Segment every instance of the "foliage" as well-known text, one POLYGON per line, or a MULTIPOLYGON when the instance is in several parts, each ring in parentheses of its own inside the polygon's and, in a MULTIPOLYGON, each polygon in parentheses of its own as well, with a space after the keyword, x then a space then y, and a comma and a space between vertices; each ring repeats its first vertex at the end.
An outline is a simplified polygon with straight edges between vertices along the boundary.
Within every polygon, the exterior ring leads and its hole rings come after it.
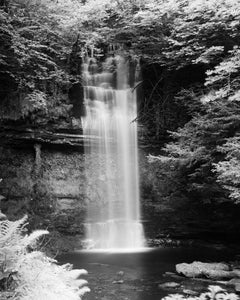
POLYGON ((168 64, 178 68, 186 64, 203 63, 208 64, 221 58, 224 51, 228 50, 238 41, 239 35, 239 3, 235 0, 225 0, 220 2, 215 0, 207 1, 200 0, 190 1, 181 0, 177 1, 170 0, 157 2, 152 0, 112 1, 107 0, 103 1, 98 1, 88 0, 82 8, 82 25, 96 41, 102 36, 102 40, 106 42, 130 42, 135 52, 138 51, 144 57, 152 61, 154 60, 165 65, 168 64))
MULTIPOLYGON (((206 114, 196 116, 183 127, 176 132, 170 133, 174 140, 166 145, 164 150, 168 157, 181 162, 178 166, 178 173, 185 174, 186 181, 183 184, 186 193, 190 193, 189 196, 193 197, 205 202, 227 201, 227 193, 223 191, 221 184, 225 182, 227 185, 227 175, 229 184, 233 178, 229 175, 231 174, 224 171, 224 167, 232 166, 237 162, 235 157, 232 156, 232 152, 227 157, 227 161, 224 161, 224 153, 227 147, 223 146, 226 139, 235 134, 239 129, 239 120, 240 108, 238 102, 226 102, 223 100, 219 102, 213 103, 206 109, 206 114), (222 174, 217 181, 217 176, 213 166, 217 166, 217 172, 222 174)), ((233 174, 237 172, 238 166, 235 165, 235 169, 227 170, 233 174)), ((232 185, 237 184, 235 180, 232 185)), ((170 168, 168 172, 172 172, 170 168)), ((166 159, 165 164, 168 163, 166 159)), ((238 140, 236 140, 236 146, 238 140)))
POLYGON ((233 293, 229 293, 224 289, 218 286, 209 286, 208 289, 210 291, 201 294, 200 296, 192 296, 188 297, 178 294, 174 294, 167 296, 162 299, 167 300, 182 300, 186 299, 191 300, 213 300, 217 299, 230 300, 235 300, 239 299, 239 296, 237 294, 233 293))
MULTIPOLYGON (((209 1, 197 0, 191 2, 182 0, 176 2, 172 0, 158 2, 151 0, 144 1, 140 0, 122 1, 124 0, 102 1, 95 0, 81 1, 74 0, 60 1, 53 0, 29 1, 10 0, 9 9, 15 16, 17 22, 23 25, 18 30, 22 42, 26 42, 23 47, 32 47, 31 56, 38 52, 40 61, 54 65, 48 54, 56 54, 56 50, 62 50, 61 38, 69 36, 75 39, 74 34, 78 33, 82 44, 94 46, 101 42, 105 44, 130 42, 134 51, 151 60, 180 67, 187 64, 202 63, 208 64, 221 58, 224 52, 237 43, 239 36, 239 10, 238 1, 230 0, 219 1, 213 0, 209 1), (28 44, 26 38, 31 40, 34 34, 35 46, 28 44), (46 46, 46 35, 49 42, 46 46), (37 51, 41 49, 44 53, 37 51)), ((24 60, 23 49, 18 42, 19 56, 24 60)))
POLYGON ((0 105, 1 117, 16 119, 24 118, 32 124, 39 125, 51 119, 68 118, 71 110, 67 93, 72 82, 81 80, 80 69, 76 67, 76 57, 81 66, 81 55, 90 50, 102 57, 107 51, 140 57, 143 71, 143 84, 144 96, 139 111, 139 121, 145 126, 150 137, 159 140, 163 137, 169 140, 165 147, 166 156, 170 157, 170 161, 165 160, 166 175, 175 182, 177 178, 182 178, 180 190, 192 197, 206 201, 226 201, 229 188, 231 199, 238 199, 237 191, 238 183, 236 178, 237 170, 232 167, 238 160, 232 157, 232 152, 221 151, 221 147, 237 134, 239 127, 240 39, 240 17, 239 0, 206 1, 142 0, 89 0, 85 1, 71 0, 8 0, 0 8, 0 37, 1 41, 0 52, 0 95, 3 100, 0 105), (171 161, 175 166, 174 172, 166 166, 171 161), (18 114, 12 114, 17 107, 18 114), (230 185, 232 179, 236 180, 230 185))
MULTIPOLYGON (((224 68, 230 68, 230 64, 238 63, 236 52, 239 45, 239 21, 240 17, 239 6, 239 1, 225 0, 220 2, 215 0, 209 1, 157 1, 147 0, 149 1, 131 1, 126 5, 120 1, 108 3, 107 10, 104 6, 100 9, 99 17, 103 16, 98 29, 88 18, 89 31, 94 32, 95 44, 102 42, 114 44, 118 43, 123 44, 126 51, 140 56, 143 68, 149 68, 149 72, 143 77, 144 99, 139 112, 139 121, 146 127, 148 132, 156 139, 160 139, 166 135, 166 130, 174 131, 180 126, 189 121, 200 108, 198 102, 207 100, 225 93, 228 86, 223 86, 221 90, 215 92, 210 82, 215 74, 205 73, 209 68, 212 72, 219 71, 213 67, 223 64, 228 64, 224 68), (188 97, 183 97, 182 89, 189 93, 188 97), (155 72, 155 66, 162 68, 160 72, 155 72), (204 87, 205 77, 208 78, 204 87), (193 90, 194 94, 190 95, 193 90)), ((237 97, 238 93, 231 93, 231 97, 237 97)), ((234 77, 234 83, 237 87, 237 82, 234 77)), ((92 1, 87 1, 88 5, 91 5, 92 1)))
MULTIPOLYGON (((61 16, 53 13, 53 9, 58 9, 56 1, 26 1, 10 0, 6 9, 0 7, 1 22, 0 27, 0 36, 2 47, 0 47, 0 61, 1 73, 0 75, 3 80, 0 90, 3 99, 2 108, 2 118, 10 118, 17 119, 28 116, 30 120, 39 117, 50 114, 52 108, 58 106, 60 101, 65 102, 64 91, 68 89, 70 85, 70 76, 69 71, 65 65, 71 52, 72 40, 72 35, 67 36, 66 29, 62 32, 61 16), (18 112, 14 115, 10 112, 14 110, 18 112), (41 111, 41 114, 34 114, 37 111, 41 111)), ((59 8, 63 5, 61 1, 59 8)))
POLYGON ((225 159, 220 161, 214 165, 216 172, 218 175, 218 180, 226 189, 230 191, 230 198, 236 203, 240 203, 240 140, 239 136, 233 136, 235 137, 228 138, 226 142, 223 146, 219 147, 219 151, 223 152, 225 154, 225 159))
POLYGON ((41 236, 49 233, 44 230, 39 230, 35 231, 29 235, 23 235, 27 224, 26 216, 19 220, 14 222, 6 220, 0 222, 0 280, 3 294, 5 290, 12 291, 12 300, 28 300, 33 299, 40 300, 47 299, 51 300, 60 299, 81 299, 84 293, 89 290, 85 285, 87 281, 77 278, 81 275, 87 272, 84 270, 72 270, 72 266, 68 264, 59 267, 54 260, 48 257, 43 253, 36 250, 36 242, 41 236))
MULTIPOLYGON (((20 102, 33 93, 37 91, 46 95, 46 102, 42 114, 50 114, 52 107, 60 104, 55 100, 61 98, 61 92, 68 89, 72 80, 76 80, 68 68, 72 50, 76 46, 76 55, 81 57, 81 46, 93 48, 101 48, 100 52, 110 45, 109 49, 116 51, 123 48, 129 53, 140 56, 146 62, 151 63, 155 62, 170 70, 176 70, 187 66, 202 65, 207 67, 219 63, 234 46, 239 44, 239 8, 237 0, 211 1, 196 0, 191 2, 183 0, 177 1, 170 0, 166 1, 140 0, 122 1, 124 0, 102 1, 90 0, 86 1, 68 0, 43 0, 39 1, 15 0, 9 0, 0 9, 1 21, 1 41, 4 46, 0 50, 0 62, 8 88, 2 88, 4 95, 8 94, 7 101, 14 96, 24 94, 20 99, 20 102)), ((157 97, 159 102, 165 102, 173 101, 173 97, 158 96, 159 92, 151 96, 152 100, 157 97)), ((29 115, 26 111, 28 104, 23 107, 23 116, 31 116, 32 107, 30 102, 29 107, 29 115)), ((152 110, 158 112, 164 108, 156 103, 152 110)), ((162 114, 156 114, 155 125, 160 122, 162 114)), ((61 99, 64 105, 66 100, 61 99)), ((174 78, 169 78, 167 74, 168 81, 174 78)))
POLYGON ((224 99, 231 101, 239 101, 239 79, 240 65, 239 61, 240 57, 240 49, 236 46, 234 49, 228 52, 230 54, 225 59, 212 70, 208 70, 206 73, 207 75, 207 79, 205 85, 211 90, 208 94, 204 96, 202 100, 204 103, 208 102, 213 101, 224 99))
MULTIPOLYGON (((238 203, 239 198, 238 192, 239 188, 238 174, 239 168, 239 162, 237 153, 239 140, 237 134, 240 125, 239 118, 240 113, 239 96, 239 82, 240 78, 239 59, 239 48, 237 44, 228 51, 224 50, 224 56, 206 72, 206 77, 204 86, 202 86, 202 93, 193 92, 192 96, 187 98, 185 90, 184 91, 185 98, 190 111, 191 119, 182 127, 175 132, 171 132, 172 141, 166 144, 165 149, 165 153, 171 158, 177 159, 183 162, 179 171, 186 175, 186 181, 184 185, 192 197, 205 201, 225 201, 229 200, 227 191, 222 188, 230 189, 230 199, 238 203)), ((235 35, 234 30, 229 35, 235 35)), ((219 47, 213 51, 220 51, 219 47)))

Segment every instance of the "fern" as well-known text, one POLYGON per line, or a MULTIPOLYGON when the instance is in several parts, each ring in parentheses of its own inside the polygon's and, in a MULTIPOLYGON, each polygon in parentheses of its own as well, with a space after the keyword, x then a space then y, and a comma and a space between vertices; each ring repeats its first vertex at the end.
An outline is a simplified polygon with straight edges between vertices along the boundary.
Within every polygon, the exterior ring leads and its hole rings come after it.
POLYGON ((9 221, 10 220, 5 220, 1 222, 0 223, 0 249, 5 246, 7 245, 10 246, 15 245, 20 238, 21 234, 23 230, 26 225, 27 216, 24 216, 23 218, 17 221, 13 222, 9 221))
POLYGON ((35 231, 28 236, 25 236, 21 241, 21 243, 20 243, 23 248, 25 248, 29 246, 33 247, 37 244, 36 243, 41 236, 44 235, 48 234, 49 232, 45 230, 37 230, 35 231))
MULTIPOLYGON (((41 300, 47 299, 52 300, 75 300, 79 300, 79 296, 90 290, 85 286, 87 282, 84 280, 75 280, 72 276, 72 272, 77 270, 72 270, 68 267, 56 265, 53 260, 45 256, 42 252, 31 252, 20 258, 17 268, 17 274, 20 274, 17 278, 18 286, 16 290, 16 295, 13 300, 28 300, 32 299, 41 300)), ((85 272, 79 271, 78 275, 86 274, 85 272)))
POLYGON ((35 247, 38 240, 41 236, 49 233, 45 230, 39 230, 35 231, 29 235, 23 234, 25 230, 27 217, 25 216, 16 222, 6 221, 0 222, 0 281, 11 282, 11 285, 5 285, 9 289, 14 288, 14 293, 12 296, 12 300, 62 300, 79 300, 89 289, 86 285, 88 281, 78 278, 82 275, 88 273, 84 270, 72 270, 72 265, 68 264, 62 266, 58 266, 55 260, 46 256, 45 254, 39 251, 29 251, 29 247, 35 247))

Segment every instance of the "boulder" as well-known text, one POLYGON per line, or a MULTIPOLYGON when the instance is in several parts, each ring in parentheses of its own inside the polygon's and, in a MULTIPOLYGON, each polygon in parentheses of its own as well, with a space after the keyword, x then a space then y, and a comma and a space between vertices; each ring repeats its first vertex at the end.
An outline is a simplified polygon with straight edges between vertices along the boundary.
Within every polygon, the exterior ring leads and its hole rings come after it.
POLYGON ((198 295, 198 292, 191 290, 187 289, 183 289, 183 293, 189 295, 194 296, 198 295))
POLYGON ((172 289, 180 287, 180 284, 175 282, 167 282, 159 284, 158 283, 158 287, 164 289, 172 289))
POLYGON ((203 271, 203 276, 213 280, 221 280, 226 279, 224 280, 230 279, 235 277, 235 275, 232 271, 216 270, 210 270, 212 269, 208 270, 207 269, 203 271))
POLYGON ((240 278, 240 270, 238 269, 233 269, 232 271, 234 275, 234 277, 239 278, 240 278))
POLYGON ((125 282, 122 280, 116 280, 111 283, 115 284, 123 284, 125 282))
POLYGON ((234 275, 227 264, 223 263, 204 263, 196 261, 190 264, 184 263, 178 264, 176 265, 176 269, 177 273, 178 273, 185 276, 189 278, 204 277, 206 277, 212 279, 229 279, 234 277, 234 275))
POLYGON ((231 279, 228 283, 229 284, 233 286, 234 286, 235 291, 240 292, 240 279, 238 278, 233 278, 235 279, 231 279))

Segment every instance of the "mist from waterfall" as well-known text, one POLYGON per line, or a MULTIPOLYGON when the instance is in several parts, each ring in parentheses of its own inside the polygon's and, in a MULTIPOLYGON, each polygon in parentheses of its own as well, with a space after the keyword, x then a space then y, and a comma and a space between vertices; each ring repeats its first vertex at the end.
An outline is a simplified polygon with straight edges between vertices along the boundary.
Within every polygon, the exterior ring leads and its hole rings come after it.
POLYGON ((139 190, 138 152, 137 131, 137 106, 135 85, 138 75, 139 65, 135 63, 133 80, 131 78, 130 63, 121 56, 108 57, 100 66, 95 57, 85 57, 83 65, 84 93, 85 115, 82 119, 85 142, 85 162, 87 190, 86 194, 88 205, 87 210, 86 237, 90 248, 97 249, 137 249, 144 246, 144 237, 142 225, 140 221, 139 190))

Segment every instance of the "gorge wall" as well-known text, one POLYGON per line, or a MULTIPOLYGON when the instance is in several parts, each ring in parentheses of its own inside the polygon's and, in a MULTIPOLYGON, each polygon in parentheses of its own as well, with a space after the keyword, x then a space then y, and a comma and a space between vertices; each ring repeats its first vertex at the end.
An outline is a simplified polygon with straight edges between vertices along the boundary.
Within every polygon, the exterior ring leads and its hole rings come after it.
MULTIPOLYGON (((0 171, 2 180, 0 188, 0 194, 5 197, 1 202, 2 212, 6 214, 10 219, 17 219, 23 215, 28 214, 31 229, 44 228, 54 233, 52 237, 61 235, 69 237, 69 244, 72 236, 77 236, 82 237, 83 233, 83 226, 85 210, 85 203, 84 192, 85 186, 83 164, 84 156, 81 151, 63 150, 48 148, 39 144, 35 144, 26 148, 18 148, 9 146, 1 147, 0 171)), ((61 244, 60 248, 64 248, 64 242, 60 239, 56 242, 61 244)), ((72 246, 66 244, 67 248, 72 246)))
MULTIPOLYGON (((68 250, 81 247, 81 242, 83 238, 86 203, 85 188, 84 159, 88 160, 83 150, 83 140, 80 117, 84 114, 84 108, 82 103, 83 93, 81 80, 75 78, 71 84, 63 85, 46 84, 45 88, 49 96, 47 110, 37 107, 28 107, 26 116, 21 114, 23 108, 20 97, 16 102, 16 95, 6 91, 2 96, 5 100, 0 102, 1 119, 0 142, 0 176, 3 180, 0 184, 0 195, 4 196, 1 202, 1 210, 11 219, 16 219, 27 213, 29 215, 30 229, 41 228, 47 228, 51 233, 50 248, 68 250)), ((170 140, 168 130, 175 130, 185 124, 191 117, 189 113, 188 100, 185 96, 180 99, 175 97, 182 88, 190 87, 195 84, 199 85, 203 84, 205 70, 200 67, 183 68, 179 70, 168 70, 156 64, 149 65, 142 61, 142 83, 139 87, 139 110, 140 176, 142 217, 147 238, 152 239, 160 239, 168 237, 176 239, 228 239, 237 240, 240 233, 238 215, 240 209, 232 203, 211 203, 206 192, 205 201, 199 201, 199 196, 187 195, 182 177, 170 178, 167 170, 157 164, 148 163, 147 155, 152 154, 157 155, 161 153, 164 143, 170 140)), ((80 46, 76 44, 71 55, 69 67, 77 77, 81 71, 80 46)), ((100 208, 103 203, 96 203, 100 208)), ((9 87, 14 85, 9 82, 9 87)), ((39 99, 35 99, 37 104, 39 99)))
MULTIPOLYGON (((66 251, 83 247, 84 227, 87 200, 85 196, 85 188, 84 159, 88 160, 80 144, 72 148, 66 145, 57 145, 35 143, 24 146, 2 145, 0 149, 0 173, 3 180, 0 184, 0 194, 5 197, 1 202, 1 210, 11 219, 17 219, 25 214, 29 215, 30 229, 48 229, 51 233, 47 246, 56 251, 66 251)), ((224 240, 236 241, 239 234, 240 223, 238 219, 239 209, 229 204, 216 205, 199 203, 193 199, 189 199, 175 189, 164 176, 164 172, 148 162, 147 155, 150 150, 142 147, 140 151, 140 177, 142 217, 146 236, 152 244, 166 238, 183 240, 187 239, 224 240)), ((99 202, 95 204, 100 208, 103 204, 99 202)), ((98 193, 94 188, 94 182, 92 193, 98 193)))

